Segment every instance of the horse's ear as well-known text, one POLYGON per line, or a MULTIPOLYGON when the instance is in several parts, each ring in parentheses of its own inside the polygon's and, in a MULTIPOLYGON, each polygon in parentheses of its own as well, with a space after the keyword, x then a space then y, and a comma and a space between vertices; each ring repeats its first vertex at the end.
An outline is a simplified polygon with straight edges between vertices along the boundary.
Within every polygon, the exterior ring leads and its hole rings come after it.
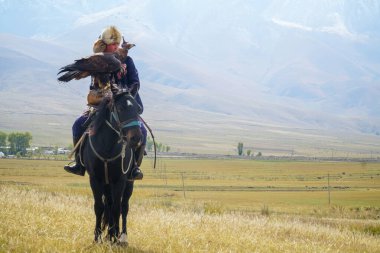
POLYGON ((140 106, 133 95, 129 92, 128 95, 129 99, 136 109, 138 114, 142 114, 143 110, 142 106, 140 106))

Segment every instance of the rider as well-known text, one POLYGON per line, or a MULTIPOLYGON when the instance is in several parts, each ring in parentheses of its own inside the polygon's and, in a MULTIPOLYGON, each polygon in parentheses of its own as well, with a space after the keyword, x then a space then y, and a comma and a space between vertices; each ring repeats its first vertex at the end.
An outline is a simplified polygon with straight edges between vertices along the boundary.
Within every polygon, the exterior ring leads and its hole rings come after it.
MULTIPOLYGON (((141 107, 141 114, 143 109, 143 105, 138 91, 140 87, 140 83, 137 70, 131 57, 129 55, 125 62, 126 71, 117 74, 115 82, 123 88, 127 88, 132 89, 132 93, 135 94, 135 98, 137 102, 141 107)), ((98 40, 96 40, 93 46, 93 53, 107 52, 111 53, 117 50, 121 41, 121 34, 115 26, 110 26, 104 29, 98 40)), ((140 126, 143 136, 142 144, 135 150, 135 164, 131 174, 131 179, 138 180, 143 178, 143 174, 139 167, 141 164, 145 149, 147 132, 142 122, 140 122, 140 126)), ((74 122, 72 129, 73 133, 73 142, 75 146, 83 134, 85 130, 84 124, 88 118, 89 114, 87 111, 74 122)), ((78 151, 75 152, 75 165, 67 165, 63 168, 68 172, 78 175, 84 176, 85 172, 85 168, 81 164, 78 151)), ((94 79, 89 89, 94 89, 94 79)))

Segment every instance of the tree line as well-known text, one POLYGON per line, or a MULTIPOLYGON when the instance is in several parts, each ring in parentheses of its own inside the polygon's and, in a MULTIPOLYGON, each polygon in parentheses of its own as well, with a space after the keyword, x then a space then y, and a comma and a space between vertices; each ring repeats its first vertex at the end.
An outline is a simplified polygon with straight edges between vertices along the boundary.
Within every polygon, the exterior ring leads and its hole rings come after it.
POLYGON ((7 155, 18 155, 25 156, 27 152, 27 148, 31 147, 30 146, 30 142, 32 139, 32 135, 28 132, 14 132, 7 134, 4 132, 0 131, 0 151, 7 155))
MULTIPOLYGON (((2 152, 6 155, 17 155, 24 156, 27 154, 27 150, 30 146, 30 143, 32 139, 32 135, 28 132, 13 132, 8 134, 4 132, 0 131, 0 152, 2 152)), ((169 152, 171 148, 170 146, 162 144, 163 143, 158 142, 156 147, 158 152, 169 152)), ((147 151, 153 151, 154 149, 153 144, 153 140, 148 137, 147 142, 147 151)))
MULTIPOLYGON (((28 132, 14 132, 7 134, 4 132, 0 131, 0 151, 7 155, 17 155, 26 156, 27 150, 30 146, 30 142, 32 139, 32 135, 28 132)), ((246 153, 244 155, 244 144, 240 141, 237 146, 237 152, 239 156, 247 155, 248 156, 252 156, 255 154, 250 150, 246 150, 246 153)), ((171 147, 158 142, 156 145, 158 152, 170 152, 171 147)), ((154 151, 154 144, 152 139, 148 136, 146 147, 148 151, 154 151)), ((262 152, 258 152, 255 156, 262 156, 262 152)))
MULTIPOLYGON (((170 146, 166 145, 163 144, 158 142, 158 143, 156 142, 157 153, 158 152, 169 152, 171 148, 170 146)), ((147 151, 154 151, 154 143, 152 139, 148 136, 147 139, 146 147, 147 151)))
MULTIPOLYGON (((237 152, 239 156, 243 156, 244 154, 244 144, 241 142, 239 142, 237 146, 237 152)), ((246 155, 249 156, 254 156, 254 152, 253 154, 252 150, 246 150, 246 155)), ((261 151, 260 153, 259 151, 256 155, 257 157, 261 157, 262 155, 261 151)))

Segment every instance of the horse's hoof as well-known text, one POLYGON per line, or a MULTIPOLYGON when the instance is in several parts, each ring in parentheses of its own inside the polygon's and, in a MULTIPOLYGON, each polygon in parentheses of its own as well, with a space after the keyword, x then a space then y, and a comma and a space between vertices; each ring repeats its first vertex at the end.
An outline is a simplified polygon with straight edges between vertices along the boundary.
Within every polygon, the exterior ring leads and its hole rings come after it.
POLYGON ((126 233, 122 233, 119 238, 119 244, 123 246, 128 246, 127 236, 126 233))

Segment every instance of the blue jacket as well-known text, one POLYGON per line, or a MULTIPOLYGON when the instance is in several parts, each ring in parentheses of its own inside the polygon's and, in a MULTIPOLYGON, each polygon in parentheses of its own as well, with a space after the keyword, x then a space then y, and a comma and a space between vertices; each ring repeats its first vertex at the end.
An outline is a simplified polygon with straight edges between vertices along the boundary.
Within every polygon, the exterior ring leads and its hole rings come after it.
POLYGON ((138 104, 140 105, 142 110, 141 114, 143 110, 143 104, 138 92, 140 88, 140 83, 137 69, 136 68, 132 58, 129 56, 127 56, 126 63, 125 61, 127 68, 126 75, 121 78, 122 79, 116 82, 122 86, 122 87, 127 88, 133 88, 132 91, 138 104))

